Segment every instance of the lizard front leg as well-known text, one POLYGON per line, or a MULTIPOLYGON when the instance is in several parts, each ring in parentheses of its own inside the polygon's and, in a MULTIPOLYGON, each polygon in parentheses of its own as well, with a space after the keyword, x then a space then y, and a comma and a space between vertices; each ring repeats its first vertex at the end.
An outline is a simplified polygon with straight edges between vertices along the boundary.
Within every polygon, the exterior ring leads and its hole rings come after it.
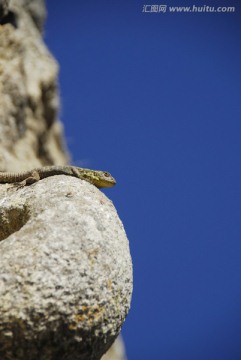
POLYGON ((38 172, 39 171, 33 170, 35 171, 32 171, 31 175, 27 177, 27 178, 20 182, 15 185, 20 188, 26 186, 26 185, 30 185, 40 180, 40 176, 38 172))
POLYGON ((29 177, 28 177, 19 184, 23 184, 23 186, 28 185, 30 185, 40 180, 40 176, 38 172, 34 170, 29 177))

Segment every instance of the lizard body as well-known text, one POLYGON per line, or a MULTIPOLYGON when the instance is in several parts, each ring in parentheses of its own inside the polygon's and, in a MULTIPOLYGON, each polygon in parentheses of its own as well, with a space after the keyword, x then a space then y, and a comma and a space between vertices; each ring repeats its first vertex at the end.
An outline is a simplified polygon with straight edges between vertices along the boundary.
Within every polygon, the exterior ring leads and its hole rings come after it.
POLYGON ((107 172, 87 169, 74 166, 54 166, 47 166, 38 168, 28 171, 16 173, 12 172, 0 172, 0 183, 16 183, 20 182, 24 185, 30 184, 50 176, 59 175, 64 175, 73 176, 86 181, 94 185, 98 188, 107 187, 113 187, 116 183, 115 179, 107 172))

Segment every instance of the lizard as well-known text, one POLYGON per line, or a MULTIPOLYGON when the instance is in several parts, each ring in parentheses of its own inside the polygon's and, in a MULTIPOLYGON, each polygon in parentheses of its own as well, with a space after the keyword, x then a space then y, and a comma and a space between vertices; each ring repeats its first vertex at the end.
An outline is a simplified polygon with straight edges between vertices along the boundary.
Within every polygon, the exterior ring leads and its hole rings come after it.
POLYGON ((73 166, 57 166, 54 165, 50 166, 46 166, 33 169, 33 170, 21 172, 0 172, 0 183, 19 183, 24 186, 28 185, 50 176, 59 175, 64 175, 73 176, 86 181, 94 185, 98 188, 102 188, 111 187, 116 184, 116 180, 112 177, 110 173, 104 171, 92 170, 84 168, 73 166))

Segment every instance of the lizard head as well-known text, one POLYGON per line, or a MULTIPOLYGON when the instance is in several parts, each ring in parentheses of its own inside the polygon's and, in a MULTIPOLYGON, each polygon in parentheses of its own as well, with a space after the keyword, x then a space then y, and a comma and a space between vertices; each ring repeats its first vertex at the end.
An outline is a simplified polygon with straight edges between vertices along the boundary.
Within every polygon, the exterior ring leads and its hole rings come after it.
POLYGON ((115 185, 116 183, 116 181, 109 172, 101 171, 96 171, 96 173, 93 179, 93 184, 99 188, 111 187, 115 185))
POLYGON ((82 169, 80 176, 80 177, 96 186, 98 188, 105 188, 114 186, 116 183, 116 181, 109 172, 102 171, 98 171, 85 169, 84 173, 82 169))

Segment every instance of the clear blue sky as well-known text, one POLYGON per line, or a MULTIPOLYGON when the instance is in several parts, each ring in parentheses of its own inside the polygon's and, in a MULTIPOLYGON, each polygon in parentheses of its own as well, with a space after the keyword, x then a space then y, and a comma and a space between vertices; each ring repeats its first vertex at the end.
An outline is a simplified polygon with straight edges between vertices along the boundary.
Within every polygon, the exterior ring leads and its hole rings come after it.
POLYGON ((147 1, 131 0, 51 1, 47 3, 49 14, 45 36, 47 44, 61 65, 60 80, 62 107, 61 118, 65 126, 66 136, 74 164, 110 171, 118 181, 117 186, 105 192, 113 201, 123 222, 129 239, 134 268, 134 292, 131 310, 123 328, 128 360, 241 360, 241 1, 214 1, 164 0, 160 4, 186 6, 190 5, 237 6, 233 13, 143 13, 143 5, 157 4, 147 1))

